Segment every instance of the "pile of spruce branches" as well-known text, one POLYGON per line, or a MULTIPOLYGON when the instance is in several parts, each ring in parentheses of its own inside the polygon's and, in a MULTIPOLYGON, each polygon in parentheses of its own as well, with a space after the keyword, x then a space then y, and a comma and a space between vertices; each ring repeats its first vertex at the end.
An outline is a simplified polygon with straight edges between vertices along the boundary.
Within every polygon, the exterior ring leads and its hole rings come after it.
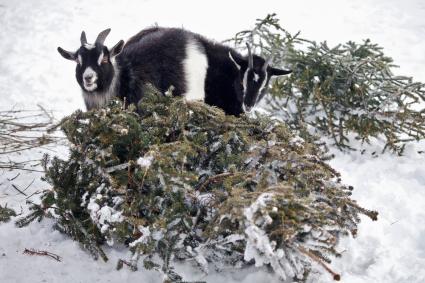
POLYGON ((393 75, 394 66, 392 59, 384 54, 382 48, 368 40, 361 43, 347 42, 330 48, 326 42, 318 43, 300 37, 300 32, 294 35, 282 28, 275 14, 271 14, 263 19, 259 19, 253 29, 239 32, 230 40, 238 49, 244 49, 246 42, 250 44, 255 52, 267 58, 271 56, 275 65, 287 67, 293 70, 292 76, 279 78, 273 81, 270 94, 265 97, 264 107, 274 115, 279 117, 293 129, 328 136, 339 149, 356 149, 351 141, 351 136, 366 143, 376 138, 384 141, 383 151, 388 149, 401 155, 407 143, 425 138, 425 84, 413 81, 410 77, 393 75))
POLYGON ((222 111, 199 102, 187 102, 183 99, 170 97, 147 86, 145 96, 140 103, 140 112, 136 113, 132 106, 125 110, 121 102, 113 101, 107 108, 86 112, 78 111, 61 121, 61 127, 71 144, 69 159, 44 157, 45 179, 53 188, 42 197, 42 204, 32 206, 32 213, 17 222, 21 227, 36 219, 47 217, 53 218, 57 229, 67 234, 77 241, 96 258, 108 259, 102 245, 125 245, 134 255, 130 261, 119 261, 118 268, 126 264, 135 270, 141 260, 145 268, 158 270, 170 281, 181 281, 182 277, 172 268, 175 261, 193 261, 206 274, 211 267, 217 270, 231 266, 241 268, 248 265, 269 266, 282 278, 306 279, 313 266, 321 266, 332 274, 334 280, 340 277, 327 266, 332 257, 341 255, 336 246, 343 235, 356 235, 360 214, 364 214, 376 221, 377 213, 363 208, 350 198, 352 188, 341 183, 338 173, 325 162, 330 157, 310 140, 311 136, 295 136, 284 123, 265 117, 256 118, 227 116, 222 111))

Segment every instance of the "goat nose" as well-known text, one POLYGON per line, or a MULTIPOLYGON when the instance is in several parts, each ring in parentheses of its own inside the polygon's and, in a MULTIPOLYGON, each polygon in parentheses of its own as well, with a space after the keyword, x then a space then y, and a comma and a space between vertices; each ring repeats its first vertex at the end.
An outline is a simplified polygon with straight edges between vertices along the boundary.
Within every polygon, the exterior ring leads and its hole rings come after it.
POLYGON ((93 76, 93 74, 86 74, 88 75, 84 76, 84 80, 88 82, 92 80, 93 76))

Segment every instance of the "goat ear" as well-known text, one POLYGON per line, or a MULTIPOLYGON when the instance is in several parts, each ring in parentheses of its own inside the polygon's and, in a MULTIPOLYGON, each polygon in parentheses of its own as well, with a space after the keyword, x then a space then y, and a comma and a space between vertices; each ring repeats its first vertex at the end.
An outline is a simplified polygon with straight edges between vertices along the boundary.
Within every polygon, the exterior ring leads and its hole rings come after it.
POLYGON ((124 46, 124 41, 122 40, 120 40, 115 46, 111 48, 110 52, 110 56, 112 57, 116 56, 120 53, 121 53, 122 50, 124 46))
POLYGON ((61 56, 68 60, 72 60, 75 61, 77 57, 76 52, 72 52, 68 51, 65 50, 60 47, 57 48, 58 52, 62 55, 61 56))
POLYGON ((238 69, 239 71, 242 67, 243 66, 247 64, 247 62, 239 56, 238 55, 234 56, 230 50, 229 52, 229 57, 234 64, 238 69))
POLYGON ((286 75, 292 73, 292 70, 288 70, 280 69, 272 67, 268 67, 267 71, 270 76, 277 76, 286 75))

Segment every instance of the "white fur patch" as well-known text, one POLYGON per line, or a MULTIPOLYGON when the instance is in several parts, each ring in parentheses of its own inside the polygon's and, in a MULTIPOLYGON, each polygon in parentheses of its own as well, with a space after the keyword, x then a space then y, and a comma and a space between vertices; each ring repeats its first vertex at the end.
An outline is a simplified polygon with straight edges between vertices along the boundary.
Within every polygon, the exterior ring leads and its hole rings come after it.
POLYGON ((186 57, 183 63, 186 82, 186 92, 184 95, 187 100, 204 100, 205 94, 205 81, 208 65, 207 57, 200 49, 200 47, 192 40, 187 43, 186 50, 186 57))
POLYGON ((247 68, 244 74, 242 85, 243 85, 243 89, 244 97, 247 91, 248 75, 248 71, 251 69, 247 68))
MULTIPOLYGON (((262 91, 266 86, 266 85, 268 78, 268 74, 269 73, 265 72, 265 77, 259 89, 259 95, 257 96, 257 100, 259 99, 258 98, 260 95, 262 91)), ((257 104, 258 101, 257 101, 256 101, 257 104)))
POLYGON ((82 59, 81 55, 78 55, 77 63, 80 65, 82 65, 82 59))
POLYGON ((94 91, 97 87, 97 82, 96 84, 97 78, 97 74, 91 67, 87 67, 82 75, 83 79, 84 88, 88 91, 94 91), (88 81, 87 82, 86 78, 90 77, 90 80, 88 81))
POLYGON ((97 62, 99 66, 101 65, 103 58, 104 54, 103 51, 102 51, 99 57, 97 62))
POLYGON ((86 43, 85 45, 84 43, 84 47, 89 50, 90 50, 95 48, 95 45, 86 43))
POLYGON ((257 82, 258 82, 259 78, 259 75, 258 74, 254 72, 254 81, 257 82))

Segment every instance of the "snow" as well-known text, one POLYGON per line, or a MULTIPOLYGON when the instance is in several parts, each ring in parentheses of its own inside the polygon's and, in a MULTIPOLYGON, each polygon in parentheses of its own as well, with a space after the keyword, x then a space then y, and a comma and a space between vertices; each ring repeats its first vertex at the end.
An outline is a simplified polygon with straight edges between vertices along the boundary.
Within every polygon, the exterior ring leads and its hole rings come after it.
MULTIPOLYGON (((181 26, 219 41, 229 38, 239 31, 251 27, 256 19, 274 11, 278 14, 287 30, 293 33, 300 30, 305 38, 321 41, 326 40, 331 45, 351 40, 358 41, 368 38, 384 47, 385 53, 395 59, 395 63, 401 66, 397 73, 411 76, 420 81, 425 81, 425 16, 425 2, 418 0, 363 0, 293 1, 265 0, 255 5, 247 1, 175 1, 155 0, 143 1, 121 0, 119 4, 97 0, 85 1, 81 0, 63 1, 0 0, 0 111, 14 107, 34 109, 36 103, 54 111, 57 119, 85 106, 75 76, 74 63, 63 59, 56 51, 57 45, 71 51, 77 49, 82 28, 87 32, 89 42, 93 42, 98 33, 108 27, 113 28, 105 43, 111 47, 121 39, 127 39, 142 28, 157 23, 164 26, 181 26)), ((425 189, 425 155, 417 152, 425 149, 425 141, 407 147, 405 156, 399 157, 387 153, 376 157, 358 152, 346 154, 335 151, 336 158, 330 161, 331 165, 341 172, 343 181, 355 187, 353 196, 362 206, 380 211, 379 220, 375 223, 363 217, 357 239, 346 238, 339 245, 344 257, 333 260, 331 267, 342 275, 342 282, 425 282, 425 189)), ((0 224, 0 282, 161 282, 161 275, 142 269, 134 273, 125 268, 116 272, 115 267, 118 258, 129 259, 126 250, 104 247, 110 259, 107 263, 94 260, 69 238, 52 229, 52 222, 47 220, 18 230, 12 223, 0 224), (57 262, 46 257, 23 255, 25 247, 54 252, 61 256, 63 262, 57 262)), ((49 186, 40 180, 41 173, 22 172, 18 179, 11 180, 17 173, 0 171, 0 204, 14 208, 18 213, 27 211, 26 197, 14 190, 12 184, 24 188, 34 180, 26 192, 28 196, 37 193, 28 200, 37 201, 41 191, 49 186)), ((184 280, 204 280, 208 282, 278 282, 278 277, 261 268, 254 267, 241 271, 230 269, 217 274, 214 270, 208 276, 187 265, 178 265, 177 270, 185 275, 184 280)), ((317 278, 317 282, 331 282, 330 276, 325 273, 317 278)), ((26 156, 30 159, 41 154, 40 150, 34 150, 26 156)), ((66 150, 58 148, 50 154, 66 155, 66 150)))
POLYGON ((330 162, 333 167, 339 169, 345 182, 354 186, 353 196, 363 206, 379 211, 378 222, 372 222, 364 218, 359 228, 359 235, 357 239, 345 239, 341 245, 347 250, 339 261, 335 261, 335 270, 343 269, 344 282, 425 282, 425 244, 423 240, 425 236, 425 194, 424 190, 425 178, 424 155, 415 151, 425 149, 425 142, 407 148, 407 156, 397 157, 387 154, 374 158, 358 154, 344 155, 338 152, 336 158, 330 162))
POLYGON ((145 168, 146 168, 146 169, 150 167, 154 158, 154 157, 149 155, 147 156, 146 156, 138 158, 137 163, 140 167, 145 168))
POLYGON ((268 202, 272 201, 273 193, 262 193, 253 204, 245 209, 244 214, 247 222, 245 232, 247 236, 247 242, 244 257, 245 261, 255 260, 255 266, 260 267, 269 263, 277 275, 283 279, 291 278, 295 275, 291 267, 287 268, 281 264, 281 260, 284 256, 284 252, 281 248, 276 251, 275 252, 276 242, 270 240, 263 229, 265 225, 270 223, 266 217, 271 218, 268 215, 261 217, 261 224, 255 217, 256 213, 261 212, 262 208, 266 207, 268 202))
POLYGON ((149 226, 144 226, 140 225, 138 228, 142 235, 137 239, 129 244, 130 247, 134 247, 138 244, 144 244, 148 243, 149 239, 151 235, 150 229, 149 226))

